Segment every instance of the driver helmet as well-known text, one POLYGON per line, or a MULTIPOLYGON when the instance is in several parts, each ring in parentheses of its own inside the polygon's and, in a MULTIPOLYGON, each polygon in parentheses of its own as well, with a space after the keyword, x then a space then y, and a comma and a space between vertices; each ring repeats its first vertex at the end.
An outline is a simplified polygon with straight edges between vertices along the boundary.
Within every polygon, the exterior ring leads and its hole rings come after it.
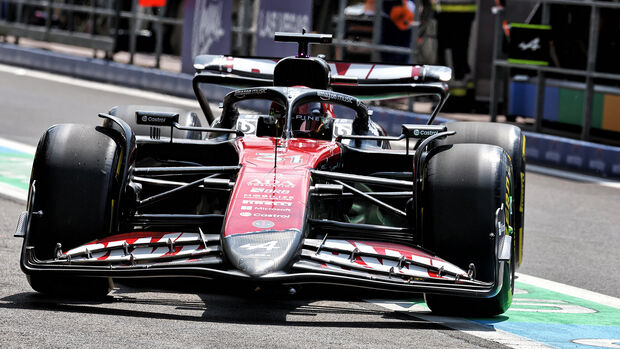
POLYGON ((286 117, 285 108, 280 104, 276 102, 272 102, 269 109, 269 116, 268 123, 276 127, 280 133, 283 129, 286 121, 286 117))
POLYGON ((330 119, 333 119, 333 110, 332 105, 319 102, 311 102, 300 105, 293 114, 293 118, 292 122, 294 131, 300 131, 308 134, 312 136, 321 134, 325 132, 327 127, 331 126, 330 119))

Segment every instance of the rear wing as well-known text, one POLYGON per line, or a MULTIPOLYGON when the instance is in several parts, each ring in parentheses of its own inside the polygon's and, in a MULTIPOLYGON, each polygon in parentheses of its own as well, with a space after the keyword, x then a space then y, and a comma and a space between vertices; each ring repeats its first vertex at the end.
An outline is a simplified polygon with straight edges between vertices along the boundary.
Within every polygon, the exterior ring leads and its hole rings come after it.
MULTIPOLYGON (((446 83, 452 79, 452 71, 449 67, 430 65, 399 65, 364 63, 331 62, 327 62, 331 72, 331 86, 344 84, 403 83, 421 83, 440 82, 446 83)), ((238 57, 219 55, 200 55, 195 58, 194 67, 197 73, 209 72, 219 74, 229 74, 241 77, 273 80, 275 66, 281 59, 238 57)))
MULTIPOLYGON (((336 62, 328 62, 319 57, 311 57, 307 54, 309 43, 331 43, 331 34, 309 34, 303 33, 275 33, 276 41, 299 43, 298 55, 293 57, 279 58, 264 58, 238 57, 219 55, 201 55, 196 57, 194 63, 196 74, 193 80, 194 90, 203 109, 207 109, 208 105, 199 87, 201 83, 226 86, 234 89, 267 86, 295 86, 300 85, 318 89, 330 90, 350 95, 362 100, 377 100, 428 95, 439 96, 439 102, 431 115, 430 124, 449 95, 447 83, 452 77, 452 71, 449 67, 429 65, 406 65, 336 62)), ((206 115, 211 123, 212 115, 206 115)), ((205 110, 205 114, 211 114, 209 110, 205 110)))
MULTIPOLYGON (((438 97, 440 101, 431 115, 430 123, 449 95, 447 83, 452 77, 452 71, 449 67, 429 65, 398 65, 363 63, 326 62, 330 72, 329 77, 328 89, 353 96, 361 100, 380 100, 427 95, 433 95, 438 97)), ((265 86, 274 86, 274 70, 280 59, 237 57, 218 55, 201 55, 196 57, 194 64, 196 72, 194 79, 194 89, 201 104, 204 110, 207 106, 198 84, 214 84, 235 89, 265 86)))

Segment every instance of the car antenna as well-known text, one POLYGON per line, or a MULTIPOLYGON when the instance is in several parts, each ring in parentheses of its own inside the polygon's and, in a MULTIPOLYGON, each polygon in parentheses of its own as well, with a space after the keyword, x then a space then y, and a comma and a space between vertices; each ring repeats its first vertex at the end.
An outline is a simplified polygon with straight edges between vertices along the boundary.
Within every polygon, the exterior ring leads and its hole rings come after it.
MULTIPOLYGON (((309 56, 308 51, 309 53, 308 46, 308 41, 302 40, 301 40, 297 43, 299 44, 298 49, 298 57, 304 58, 309 56)), ((302 35, 303 37, 306 33, 306 28, 304 27, 302 27, 302 35)))
POLYGON ((278 168, 277 167, 277 163, 278 157, 277 155, 278 151, 278 143, 279 137, 275 137, 274 157, 274 169, 278 168))
POLYGON ((309 44, 312 43, 323 44, 327 44, 332 42, 332 34, 317 34, 307 33, 306 29, 302 28, 302 34, 298 33, 276 32, 274 36, 274 40, 278 42, 296 42, 298 45, 298 49, 297 58, 309 58, 309 44))

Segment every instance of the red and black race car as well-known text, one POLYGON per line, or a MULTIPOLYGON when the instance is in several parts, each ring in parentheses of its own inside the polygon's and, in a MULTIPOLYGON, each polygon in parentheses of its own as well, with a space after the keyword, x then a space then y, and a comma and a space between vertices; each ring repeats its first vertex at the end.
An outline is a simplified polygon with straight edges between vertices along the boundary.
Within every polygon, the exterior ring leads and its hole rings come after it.
POLYGON ((257 285, 335 284, 409 293, 424 293, 429 308, 439 314, 494 315, 504 313, 512 302, 514 269, 520 264, 523 236, 524 138, 518 128, 502 124, 457 122, 434 126, 433 120, 448 96, 447 84, 452 71, 446 67, 329 63, 320 57, 308 57, 308 44, 331 42, 330 35, 276 33, 276 40, 298 42, 299 55, 278 60, 199 55, 195 61, 194 91, 210 126, 204 128, 197 114, 172 108, 124 105, 99 116, 104 120, 101 127, 72 124, 53 125, 40 139, 33 165, 27 210, 22 214, 16 235, 24 238, 21 265, 35 291, 71 296, 108 294, 112 279, 158 277, 200 277, 223 283, 234 281, 257 285), (436 95, 438 102, 426 124, 403 124, 400 136, 388 135, 363 100, 436 95), (214 86, 232 86, 220 105, 221 114, 215 116, 205 96, 214 86))

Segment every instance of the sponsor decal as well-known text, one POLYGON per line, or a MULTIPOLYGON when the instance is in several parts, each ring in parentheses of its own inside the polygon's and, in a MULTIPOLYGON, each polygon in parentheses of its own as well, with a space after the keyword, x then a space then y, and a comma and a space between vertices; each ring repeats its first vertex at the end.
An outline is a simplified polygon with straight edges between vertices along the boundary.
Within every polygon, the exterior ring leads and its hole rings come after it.
POLYGON ((291 190, 287 189, 282 189, 264 188, 251 188, 250 192, 253 193, 275 194, 289 194, 291 190))
POLYGON ((291 212, 291 208, 285 208, 267 207, 262 207, 258 206, 260 207, 255 207, 255 210, 258 211, 268 211, 285 212, 291 212))
POLYGON ((341 136, 351 135, 352 133, 352 125, 347 123, 335 123, 334 128, 334 134, 336 137, 341 136))
POLYGON ((288 156, 289 159, 291 164, 298 164, 302 163, 302 156, 300 155, 291 155, 293 156, 288 156))
POLYGON ((319 115, 303 114, 298 114, 293 117, 297 120, 310 121, 322 121, 323 117, 319 115))
POLYGON ((242 202, 243 204, 258 205, 280 206, 292 206, 292 203, 288 202, 279 201, 261 200, 243 200, 242 202))
POLYGON ((413 132, 414 137, 428 137, 436 134, 439 133, 439 130, 426 130, 414 129, 413 132))
POLYGON ((248 182, 248 186, 269 187, 277 187, 294 188, 295 184, 288 180, 282 181, 281 181, 277 179, 273 180, 269 179, 263 180, 258 179, 254 179, 248 182))
POLYGON ((244 198, 249 199, 261 199, 282 200, 289 201, 293 200, 293 196, 287 195, 279 195, 259 194, 244 194, 244 198))
POLYGON ((254 134, 256 130, 256 120, 251 120, 239 119, 236 125, 236 129, 244 133, 249 134, 254 134))
POLYGON ((278 214, 272 214, 258 213, 254 213, 253 215, 254 217, 269 218, 290 219, 290 215, 278 214))
POLYGON ((277 245, 278 245, 278 241, 275 240, 263 243, 248 243, 241 246, 240 247, 240 248, 252 251, 253 250, 262 249, 270 251, 271 250, 279 248, 277 245))
POLYGON ((333 92, 325 91, 318 91, 317 94, 321 99, 326 101, 331 100, 340 101, 346 103, 352 103, 354 99, 353 97, 345 95, 338 94, 333 92))
POLYGON ((252 210, 252 206, 241 206, 241 210, 252 210))
POLYGON ((257 157, 253 160, 265 162, 274 162, 275 159, 278 162, 282 162, 288 159, 291 164, 298 164, 302 163, 302 155, 280 156, 287 151, 283 148, 282 151, 278 151, 279 153, 276 159, 275 153, 256 153, 257 157))
POLYGON ((251 213, 249 212, 244 212, 246 211, 242 212, 241 211, 240 216, 245 217, 250 217, 251 215, 251 213))
POLYGON ((525 173, 523 172, 520 173, 521 190, 520 203, 519 208, 520 212, 523 212, 524 210, 524 199, 525 177, 525 173))
POLYGON ((278 162, 284 161, 286 159, 282 156, 279 156, 282 154, 278 154, 277 159, 274 153, 256 153, 257 157, 253 160, 265 162, 274 162, 275 159, 278 162))
POLYGON ((276 224, 272 221, 268 220, 257 220, 252 223, 252 224, 254 227, 262 229, 267 229, 272 227, 276 224))
POLYGON ((235 97, 240 97, 240 98, 244 97, 248 95, 254 95, 265 94, 268 90, 264 88, 249 88, 251 89, 246 89, 238 90, 234 92, 235 97))
POLYGON ((146 123, 147 122, 160 123, 164 123, 166 122, 166 118, 160 117, 154 117, 142 116, 142 121, 146 123))
POLYGON ((174 122, 178 122, 179 114, 166 113, 170 115, 164 115, 154 112, 137 112, 136 118, 137 124, 142 124, 160 126, 172 126, 174 122))

